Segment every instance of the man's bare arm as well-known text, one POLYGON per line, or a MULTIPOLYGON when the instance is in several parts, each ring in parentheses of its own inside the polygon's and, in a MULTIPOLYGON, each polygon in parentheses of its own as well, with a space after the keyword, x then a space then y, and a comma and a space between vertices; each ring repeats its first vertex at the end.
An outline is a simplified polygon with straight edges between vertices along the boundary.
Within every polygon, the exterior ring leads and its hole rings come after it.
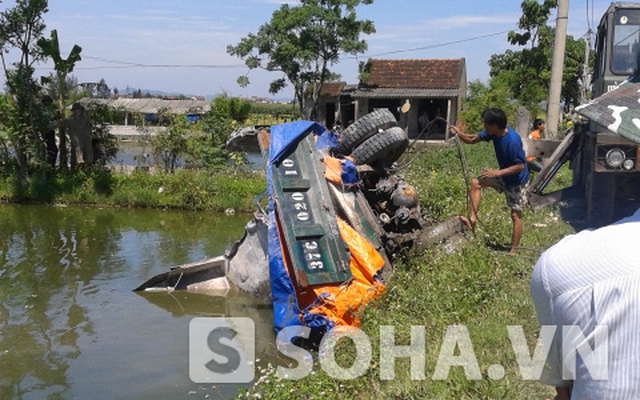
POLYGON ((469 144, 474 144, 479 142, 480 141, 477 134, 473 135, 470 135, 462 133, 457 127, 453 126, 452 125, 449 129, 451 134, 455 135, 456 136, 463 142, 469 144))

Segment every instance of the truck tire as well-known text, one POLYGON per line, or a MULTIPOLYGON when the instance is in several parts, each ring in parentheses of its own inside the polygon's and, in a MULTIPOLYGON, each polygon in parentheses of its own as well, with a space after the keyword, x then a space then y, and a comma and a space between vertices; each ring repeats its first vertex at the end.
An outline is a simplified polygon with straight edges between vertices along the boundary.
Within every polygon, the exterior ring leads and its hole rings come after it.
POLYGON ((336 148, 337 152, 345 155, 349 154, 359 145, 372 136, 379 132, 379 130, 384 130, 397 125, 397 121, 392 112, 388 109, 379 109, 365 115, 350 125, 342 132, 339 144, 336 148))
POLYGON ((407 135, 402 128, 396 126, 388 129, 378 134, 374 135, 355 148, 351 155, 355 160, 357 165, 367 164, 371 165, 378 164, 383 164, 388 166, 392 164, 402 155, 408 146, 409 142, 407 135))

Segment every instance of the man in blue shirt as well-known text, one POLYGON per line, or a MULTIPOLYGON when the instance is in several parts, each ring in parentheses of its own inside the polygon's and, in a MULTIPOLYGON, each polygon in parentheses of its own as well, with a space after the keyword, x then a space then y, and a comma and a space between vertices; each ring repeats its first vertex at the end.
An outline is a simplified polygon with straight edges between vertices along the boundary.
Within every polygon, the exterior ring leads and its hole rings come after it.
POLYGON ((523 145, 520 137, 514 130, 507 126, 507 118, 503 110, 496 108, 491 108, 484 111, 482 117, 484 124, 484 130, 475 135, 470 135, 460 132, 455 126, 451 126, 450 132, 458 137, 463 143, 473 144, 483 141, 492 141, 498 163, 499 169, 486 169, 477 177, 472 180, 470 188, 470 204, 469 217, 460 217, 470 230, 476 225, 477 213, 481 198, 481 188, 486 187, 491 187, 505 194, 507 204, 511 211, 511 217, 513 225, 511 253, 515 253, 521 237, 523 225, 522 218, 522 212, 527 202, 527 186, 529 177, 523 145))

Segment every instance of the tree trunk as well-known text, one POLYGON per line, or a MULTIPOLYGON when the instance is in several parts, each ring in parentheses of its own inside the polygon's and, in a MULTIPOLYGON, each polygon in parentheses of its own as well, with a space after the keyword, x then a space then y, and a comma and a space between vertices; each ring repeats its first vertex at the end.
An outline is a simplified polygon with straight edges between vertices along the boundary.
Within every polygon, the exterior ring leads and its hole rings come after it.
POLYGON ((59 166, 61 170, 67 170, 68 162, 68 158, 66 138, 66 133, 64 129, 60 127, 59 132, 59 148, 60 162, 59 166))
MULTIPOLYGON (((58 130, 59 140, 59 168, 64 171, 66 171, 68 166, 68 154, 67 149, 66 134, 65 129, 60 126, 58 130)), ((60 84, 59 90, 58 109, 59 123, 61 123, 64 119, 65 114, 63 97, 64 95, 64 86, 60 84)), ((58 80, 65 79, 58 76, 58 80)))
POLYGON ((16 153, 16 158, 18 166, 19 180, 19 187, 22 188, 26 185, 28 180, 27 159, 26 155, 20 146, 14 146, 16 153))

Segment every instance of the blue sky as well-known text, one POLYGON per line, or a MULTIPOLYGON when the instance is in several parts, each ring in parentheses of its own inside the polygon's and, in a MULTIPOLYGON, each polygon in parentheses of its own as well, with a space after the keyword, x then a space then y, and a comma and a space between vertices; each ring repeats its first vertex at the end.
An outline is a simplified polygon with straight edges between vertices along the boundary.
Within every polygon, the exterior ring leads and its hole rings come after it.
MULTIPOLYGON (((280 75, 253 70, 249 76, 253 84, 241 89, 236 82, 237 76, 247 71, 242 61, 225 53, 227 45, 236 43, 250 32, 256 32, 260 25, 270 20, 272 12, 284 2, 279 0, 107 0, 51 0, 45 19, 48 31, 56 28, 65 57, 74 43, 82 47, 83 60, 77 64, 74 74, 80 82, 94 82, 104 78, 109 86, 122 90, 128 87, 201 95, 209 95, 224 92, 236 96, 268 96, 268 83, 280 75), (171 67, 149 67, 154 65, 163 65, 171 67)), ((506 31, 514 29, 521 14, 520 0, 375 0, 373 4, 358 7, 359 18, 372 19, 378 33, 364 36, 369 45, 368 51, 357 58, 347 56, 334 68, 348 83, 355 83, 357 78, 357 63, 368 58, 466 58, 468 80, 488 80, 487 61, 492 54, 504 52, 508 47, 506 31)), ((587 31, 589 22, 594 29, 610 1, 598 0, 572 0, 570 4, 568 34, 581 38, 587 31)), ((291 91, 286 88, 277 98, 291 98, 291 91)), ((43 65, 37 73, 45 75, 50 71, 43 65)), ((0 7, 5 8, 12 2, 6 1, 0 7)))

